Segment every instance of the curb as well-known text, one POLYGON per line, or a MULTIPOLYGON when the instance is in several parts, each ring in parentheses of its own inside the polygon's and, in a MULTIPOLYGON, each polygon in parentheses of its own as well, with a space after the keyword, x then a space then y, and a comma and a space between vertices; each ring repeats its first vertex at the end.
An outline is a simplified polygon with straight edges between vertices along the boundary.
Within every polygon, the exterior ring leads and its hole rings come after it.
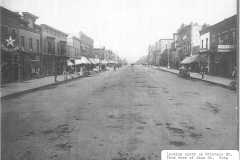
POLYGON ((59 85, 65 83, 77 80, 78 79, 83 78, 83 76, 77 76, 79 77, 75 77, 71 79, 69 79, 66 81, 62 80, 64 81, 58 81, 60 82, 53 83, 46 85, 34 88, 28 90, 22 91, 15 93, 11 94, 1 97, 0 96, 1 100, 1 101, 5 101, 5 100, 20 96, 25 94, 40 90, 49 88, 50 87, 59 85))
MULTIPOLYGON (((205 82, 220 86, 221 87, 227 89, 228 89, 228 86, 223 84, 221 84, 214 82, 202 79, 197 78, 195 77, 191 77, 191 74, 189 78, 192 79, 193 79, 205 82)), ((169 71, 159 68, 157 69, 163 71, 168 72, 173 74, 177 74, 178 76, 178 73, 176 73, 169 71)))

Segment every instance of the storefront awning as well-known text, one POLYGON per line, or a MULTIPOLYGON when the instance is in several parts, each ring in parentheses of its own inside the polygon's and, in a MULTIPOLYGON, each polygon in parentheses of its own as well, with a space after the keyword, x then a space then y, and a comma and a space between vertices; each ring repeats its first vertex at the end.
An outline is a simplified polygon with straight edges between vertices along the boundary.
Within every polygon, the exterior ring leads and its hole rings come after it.
POLYGON ((108 60, 108 63, 111 64, 115 64, 118 63, 112 60, 108 60))
POLYGON ((75 59, 75 65, 84 64, 92 64, 91 60, 90 62, 86 57, 81 57, 81 59, 75 59))
POLYGON ((74 64, 69 60, 67 60, 67 66, 73 66, 74 64))
POLYGON ((94 59, 97 64, 101 63, 100 62, 100 60, 98 59, 94 59))
POLYGON ((101 60, 100 63, 103 64, 107 64, 109 62, 105 60, 101 60))
POLYGON ((94 60, 96 59, 91 58, 88 59, 94 64, 96 64, 98 63, 94 60))
POLYGON ((188 64, 196 62, 198 62, 198 58, 199 54, 197 54, 190 56, 186 57, 183 61, 180 62, 180 64, 188 64))

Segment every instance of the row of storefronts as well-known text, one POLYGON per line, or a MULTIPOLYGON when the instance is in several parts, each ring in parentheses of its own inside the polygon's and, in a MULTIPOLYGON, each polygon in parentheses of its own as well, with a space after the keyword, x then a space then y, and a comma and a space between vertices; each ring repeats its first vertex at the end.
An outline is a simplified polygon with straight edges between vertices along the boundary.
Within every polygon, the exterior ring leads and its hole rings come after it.
POLYGON ((93 47, 93 40, 91 39, 81 32, 79 39, 75 37, 77 41, 73 44, 69 55, 67 52, 67 43, 69 35, 63 32, 45 24, 37 25, 35 23, 38 17, 30 13, 26 12, 18 12, 20 13, 13 12, 5 8, 1 7, 1 65, 1 84, 25 80, 33 78, 37 78, 45 76, 49 76, 56 72, 59 74, 63 74, 64 71, 67 67, 67 60, 74 58, 81 58, 83 52, 85 57, 90 53, 85 53, 81 47, 81 39, 83 36, 82 43, 90 39, 90 42, 85 44, 85 46, 89 45, 91 49, 91 54, 93 47))
MULTIPOLYGON (((167 66, 172 68, 179 69, 181 65, 185 65, 190 68, 191 71, 195 72, 199 72, 201 68, 204 68, 205 72, 210 75, 216 76, 227 77, 231 77, 232 73, 237 66, 237 56, 238 54, 236 48, 237 40, 236 36, 237 22, 237 15, 227 18, 222 21, 211 26, 206 24, 202 25, 195 24, 191 23, 188 25, 182 24, 176 33, 173 34, 173 41, 170 49, 169 47, 170 52, 166 53, 162 53, 159 60, 161 66, 167 66)), ((149 51, 149 57, 154 57, 150 54, 155 52, 149 49, 149 51)), ((155 60, 149 58, 149 63, 155 60)))

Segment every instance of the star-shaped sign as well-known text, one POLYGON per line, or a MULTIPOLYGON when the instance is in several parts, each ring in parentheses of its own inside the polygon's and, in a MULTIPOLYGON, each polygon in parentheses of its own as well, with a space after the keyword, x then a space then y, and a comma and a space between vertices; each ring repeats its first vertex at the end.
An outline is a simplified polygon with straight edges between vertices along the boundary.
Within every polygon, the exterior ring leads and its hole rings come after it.
POLYGON ((13 40, 11 36, 10 37, 9 39, 5 39, 7 42, 7 47, 10 43, 10 45, 14 46, 13 42, 16 40, 13 40))

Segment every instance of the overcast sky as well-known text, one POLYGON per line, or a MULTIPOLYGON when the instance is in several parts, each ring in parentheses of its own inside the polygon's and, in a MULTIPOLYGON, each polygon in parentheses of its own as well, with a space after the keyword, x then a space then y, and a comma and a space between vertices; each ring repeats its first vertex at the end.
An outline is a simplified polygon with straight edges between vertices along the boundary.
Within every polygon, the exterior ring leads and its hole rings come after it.
POLYGON ((165 38, 172 38, 172 34, 178 30, 182 23, 188 24, 191 22, 201 24, 206 23, 212 25, 236 14, 237 13, 236 0, 1 0, 1 6, 2 6, 15 12, 28 12, 39 17, 39 19, 35 22, 38 24, 46 24, 66 33, 76 33, 82 31, 94 40, 94 47, 97 48, 104 46, 118 54, 121 58, 125 58, 131 62, 137 60, 142 56, 147 54, 148 45, 153 44, 160 39, 165 38))

